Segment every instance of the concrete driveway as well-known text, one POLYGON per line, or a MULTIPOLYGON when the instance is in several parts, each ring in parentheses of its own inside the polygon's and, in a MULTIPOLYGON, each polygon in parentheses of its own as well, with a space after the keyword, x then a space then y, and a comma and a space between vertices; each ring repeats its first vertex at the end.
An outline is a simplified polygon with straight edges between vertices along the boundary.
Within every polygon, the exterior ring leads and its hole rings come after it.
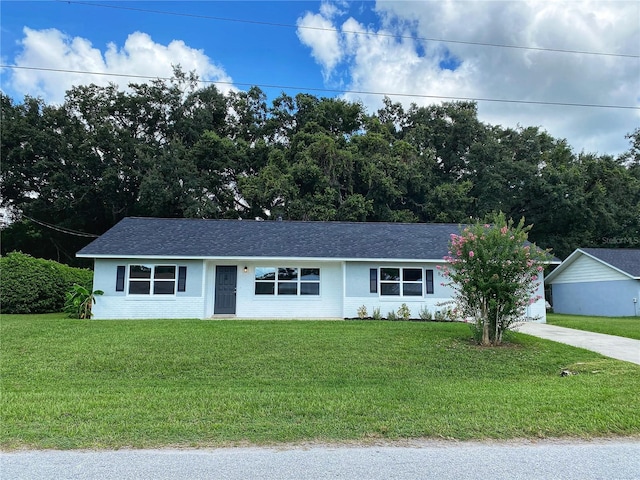
POLYGON ((622 337, 578 330, 541 323, 533 322, 528 322, 519 326, 516 331, 545 339, 554 341, 589 350, 594 351, 608 357, 633 363, 640 365, 640 340, 636 340, 622 337))

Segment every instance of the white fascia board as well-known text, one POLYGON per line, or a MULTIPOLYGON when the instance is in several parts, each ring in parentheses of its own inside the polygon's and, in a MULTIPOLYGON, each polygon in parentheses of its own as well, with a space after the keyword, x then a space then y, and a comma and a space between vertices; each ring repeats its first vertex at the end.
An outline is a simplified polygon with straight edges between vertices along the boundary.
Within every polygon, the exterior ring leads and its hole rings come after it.
POLYGON ((374 263, 378 262, 391 263, 446 263, 445 259, 422 259, 382 258, 354 258, 320 257, 272 257, 250 256, 235 257, 213 256, 186 256, 172 255, 168 256, 148 255, 108 255, 102 254, 96 255, 80 254, 82 255, 75 255, 80 258, 109 259, 127 259, 150 260, 198 260, 221 261, 255 262, 272 261, 285 261, 302 262, 306 261, 319 262, 363 262, 374 263))

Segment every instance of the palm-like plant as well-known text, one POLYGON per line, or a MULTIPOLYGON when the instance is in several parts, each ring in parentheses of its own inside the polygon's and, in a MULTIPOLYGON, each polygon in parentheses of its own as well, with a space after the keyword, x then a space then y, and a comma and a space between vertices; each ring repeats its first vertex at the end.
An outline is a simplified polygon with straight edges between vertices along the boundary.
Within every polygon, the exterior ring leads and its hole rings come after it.
POLYGON ((105 293, 101 290, 92 291, 83 286, 74 283, 66 293, 66 297, 64 311, 69 314, 70 318, 90 319, 92 315, 91 309, 96 300, 96 295, 101 295, 105 293))

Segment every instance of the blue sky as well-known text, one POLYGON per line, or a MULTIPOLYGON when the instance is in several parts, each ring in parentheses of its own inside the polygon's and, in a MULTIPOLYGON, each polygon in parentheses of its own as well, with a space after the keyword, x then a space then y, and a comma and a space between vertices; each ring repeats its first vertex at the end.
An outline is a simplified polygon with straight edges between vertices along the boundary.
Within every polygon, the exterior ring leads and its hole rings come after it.
MULTIPOLYGON (((630 147, 624 136, 640 126, 640 2, 634 1, 395 1, 220 1, 175 2, 169 1, 91 2, 5 1, 0 2, 1 64, 120 74, 170 76, 171 64, 180 64, 187 70, 195 70, 204 80, 225 82, 219 88, 247 89, 246 84, 277 85, 315 89, 339 89, 342 93, 313 91, 309 93, 361 101, 371 112, 381 106, 381 95, 356 94, 350 91, 406 94, 391 98, 408 106, 412 101, 420 105, 441 101, 443 97, 629 106, 633 109, 593 108, 506 102, 478 102, 481 121, 504 126, 540 126, 556 138, 566 138, 576 151, 618 154, 630 147), (552 49, 600 53, 608 55, 560 53, 552 49), (529 48, 490 47, 485 44, 509 45, 529 48), (221 17, 240 21, 227 21, 206 17, 221 17)), ((25 94, 42 97, 49 102, 61 102, 65 92, 72 84, 118 82, 124 86, 127 80, 107 76, 2 68, 0 84, 3 91, 19 102, 25 94)), ((283 89, 263 88, 271 99, 283 89)), ((286 88, 292 96, 299 90, 286 88)))

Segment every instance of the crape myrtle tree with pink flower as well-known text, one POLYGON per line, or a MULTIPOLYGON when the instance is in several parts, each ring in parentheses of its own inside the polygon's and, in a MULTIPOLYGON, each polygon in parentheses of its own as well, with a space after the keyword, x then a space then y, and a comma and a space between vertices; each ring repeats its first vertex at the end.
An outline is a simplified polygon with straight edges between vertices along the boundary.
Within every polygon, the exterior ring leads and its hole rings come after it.
POLYGON ((459 235, 452 234, 449 244, 449 251, 445 259, 449 265, 441 267, 441 271, 454 291, 455 314, 470 321, 477 341, 483 346, 496 346, 501 344, 504 333, 520 321, 526 320, 527 306, 541 298, 536 293, 542 277, 543 265, 550 260, 550 254, 527 242, 528 236, 531 226, 525 226, 524 217, 516 225, 512 219, 507 220, 502 212, 489 217, 486 223, 479 222, 464 227, 459 235))

